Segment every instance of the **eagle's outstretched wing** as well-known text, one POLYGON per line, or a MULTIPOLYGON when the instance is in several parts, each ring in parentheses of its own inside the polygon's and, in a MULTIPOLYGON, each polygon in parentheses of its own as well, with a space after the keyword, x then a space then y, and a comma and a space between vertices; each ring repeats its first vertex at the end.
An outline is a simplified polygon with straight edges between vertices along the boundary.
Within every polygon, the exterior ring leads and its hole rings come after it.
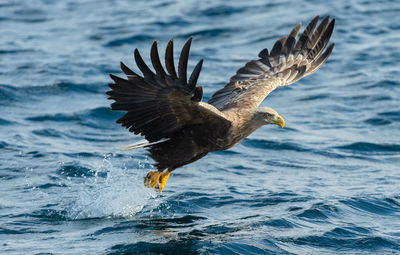
POLYGON ((298 40, 296 41, 301 25, 301 22, 292 30, 288 37, 284 36, 277 41, 270 52, 266 49, 262 50, 259 54, 260 59, 251 61, 237 71, 236 75, 230 78, 230 82, 223 88, 217 91, 208 102, 220 110, 224 110, 237 107, 242 108, 254 108, 258 106, 271 91, 278 87, 291 84, 317 70, 327 59, 332 51, 334 44, 327 45, 333 31, 335 19, 332 19, 329 23, 329 16, 323 19, 318 27, 315 29, 320 16, 316 16, 308 25, 298 40))
POLYGON ((116 100, 111 106, 112 110, 127 111, 125 115, 116 121, 135 133, 144 135, 147 140, 151 142, 167 137, 187 125, 211 122, 215 122, 226 125, 230 123, 216 108, 208 104, 201 102, 203 93, 201 87, 196 85, 201 70, 203 59, 196 65, 188 81, 187 80, 187 66, 189 53, 191 42, 191 37, 183 47, 179 60, 178 67, 178 75, 176 74, 173 53, 173 43, 171 39, 166 48, 165 63, 168 74, 164 70, 160 61, 156 42, 153 43, 151 50, 151 60, 156 74, 145 64, 137 49, 134 53, 136 64, 143 74, 143 78, 127 67, 121 61, 121 69, 126 74, 128 79, 123 79, 111 74, 110 77, 114 80, 115 84, 108 84, 112 90, 107 92, 109 99, 116 100))

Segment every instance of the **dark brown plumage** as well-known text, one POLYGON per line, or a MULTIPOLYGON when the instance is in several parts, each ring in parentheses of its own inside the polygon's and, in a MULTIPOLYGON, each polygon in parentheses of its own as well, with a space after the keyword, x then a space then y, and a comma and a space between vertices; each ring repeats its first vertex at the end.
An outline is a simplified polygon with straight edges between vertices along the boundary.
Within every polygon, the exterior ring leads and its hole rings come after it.
POLYGON ((109 85, 112 90, 107 92, 109 99, 116 100, 111 106, 112 110, 126 111, 125 115, 116 121, 133 133, 143 135, 148 142, 126 147, 129 149, 146 147, 155 162, 156 172, 150 172, 147 178, 147 185, 153 187, 158 184, 161 191, 171 171, 201 158, 209 152, 228 149, 242 140, 261 126, 267 124, 276 124, 283 127, 284 121, 275 110, 266 107, 257 108, 266 96, 277 87, 291 84, 317 70, 327 60, 335 44, 327 45, 334 27, 334 18, 329 23, 329 17, 324 18, 315 30, 319 17, 318 15, 308 25, 297 41, 297 37, 301 26, 300 22, 288 35, 281 38, 274 45, 270 53, 265 49, 259 53, 259 59, 250 61, 234 75, 226 86, 216 92, 207 103, 202 102, 202 86, 196 86, 203 60, 198 62, 188 80, 187 75, 187 66, 192 37, 183 46, 179 59, 177 73, 175 69, 172 40, 168 42, 165 55, 165 71, 160 61, 156 41, 151 48, 151 60, 155 73, 146 65, 136 48, 134 54, 135 60, 143 76, 138 75, 121 62, 121 69, 126 74, 127 80, 110 74, 115 83, 109 85))

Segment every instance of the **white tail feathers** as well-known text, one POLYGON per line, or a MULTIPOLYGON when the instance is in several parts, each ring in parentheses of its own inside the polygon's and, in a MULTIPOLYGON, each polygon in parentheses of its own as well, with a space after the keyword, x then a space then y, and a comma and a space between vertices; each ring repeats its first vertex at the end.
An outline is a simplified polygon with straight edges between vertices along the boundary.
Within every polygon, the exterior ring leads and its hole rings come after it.
POLYGON ((147 141, 142 141, 144 142, 141 142, 133 144, 123 146, 119 147, 119 149, 124 150, 131 150, 140 148, 145 147, 145 146, 151 144, 147 141))
POLYGON ((141 141, 137 143, 127 145, 119 147, 119 149, 124 150, 131 150, 145 147, 159 143, 169 140, 164 138, 156 142, 151 143, 146 140, 141 141))

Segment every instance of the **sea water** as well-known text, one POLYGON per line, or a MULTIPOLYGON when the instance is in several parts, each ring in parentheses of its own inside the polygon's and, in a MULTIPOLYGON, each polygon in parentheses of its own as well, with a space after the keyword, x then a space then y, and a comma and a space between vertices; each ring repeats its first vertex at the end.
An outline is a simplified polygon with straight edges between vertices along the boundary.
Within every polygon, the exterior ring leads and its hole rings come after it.
POLYGON ((38 0, 34 1, 13 0, 0 2, 0 254, 332 254, 395 254, 400 253, 400 50, 400 5, 398 1, 355 0, 351 1, 158 1, 38 0), (201 160, 174 171, 161 195, 143 186, 143 178, 152 168, 152 161, 144 150, 122 151, 117 148, 141 140, 114 122, 123 114, 111 111, 105 93, 110 82, 109 73, 122 76, 118 61, 122 61, 138 72, 133 59, 133 49, 138 48, 147 62, 152 41, 158 40, 161 59, 168 39, 174 38, 176 58, 187 37, 193 36, 189 70, 203 57, 205 62, 198 83, 203 86, 206 101, 218 89, 222 87, 237 70, 264 48, 271 48, 275 40, 288 33, 300 21, 305 24, 318 14, 322 16, 330 15, 336 19, 336 27, 331 39, 336 45, 331 56, 321 69, 291 86, 274 90, 263 104, 277 110, 287 123, 284 129, 274 126, 262 127, 240 144, 226 151, 211 153, 201 160))

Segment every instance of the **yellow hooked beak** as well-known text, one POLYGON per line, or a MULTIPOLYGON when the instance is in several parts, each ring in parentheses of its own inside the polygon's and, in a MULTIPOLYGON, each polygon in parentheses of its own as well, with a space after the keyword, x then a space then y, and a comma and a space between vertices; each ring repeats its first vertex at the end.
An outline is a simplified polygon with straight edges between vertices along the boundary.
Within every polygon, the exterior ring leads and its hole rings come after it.
POLYGON ((275 118, 274 122, 282 128, 285 126, 285 122, 283 118, 281 116, 277 115, 275 118))

